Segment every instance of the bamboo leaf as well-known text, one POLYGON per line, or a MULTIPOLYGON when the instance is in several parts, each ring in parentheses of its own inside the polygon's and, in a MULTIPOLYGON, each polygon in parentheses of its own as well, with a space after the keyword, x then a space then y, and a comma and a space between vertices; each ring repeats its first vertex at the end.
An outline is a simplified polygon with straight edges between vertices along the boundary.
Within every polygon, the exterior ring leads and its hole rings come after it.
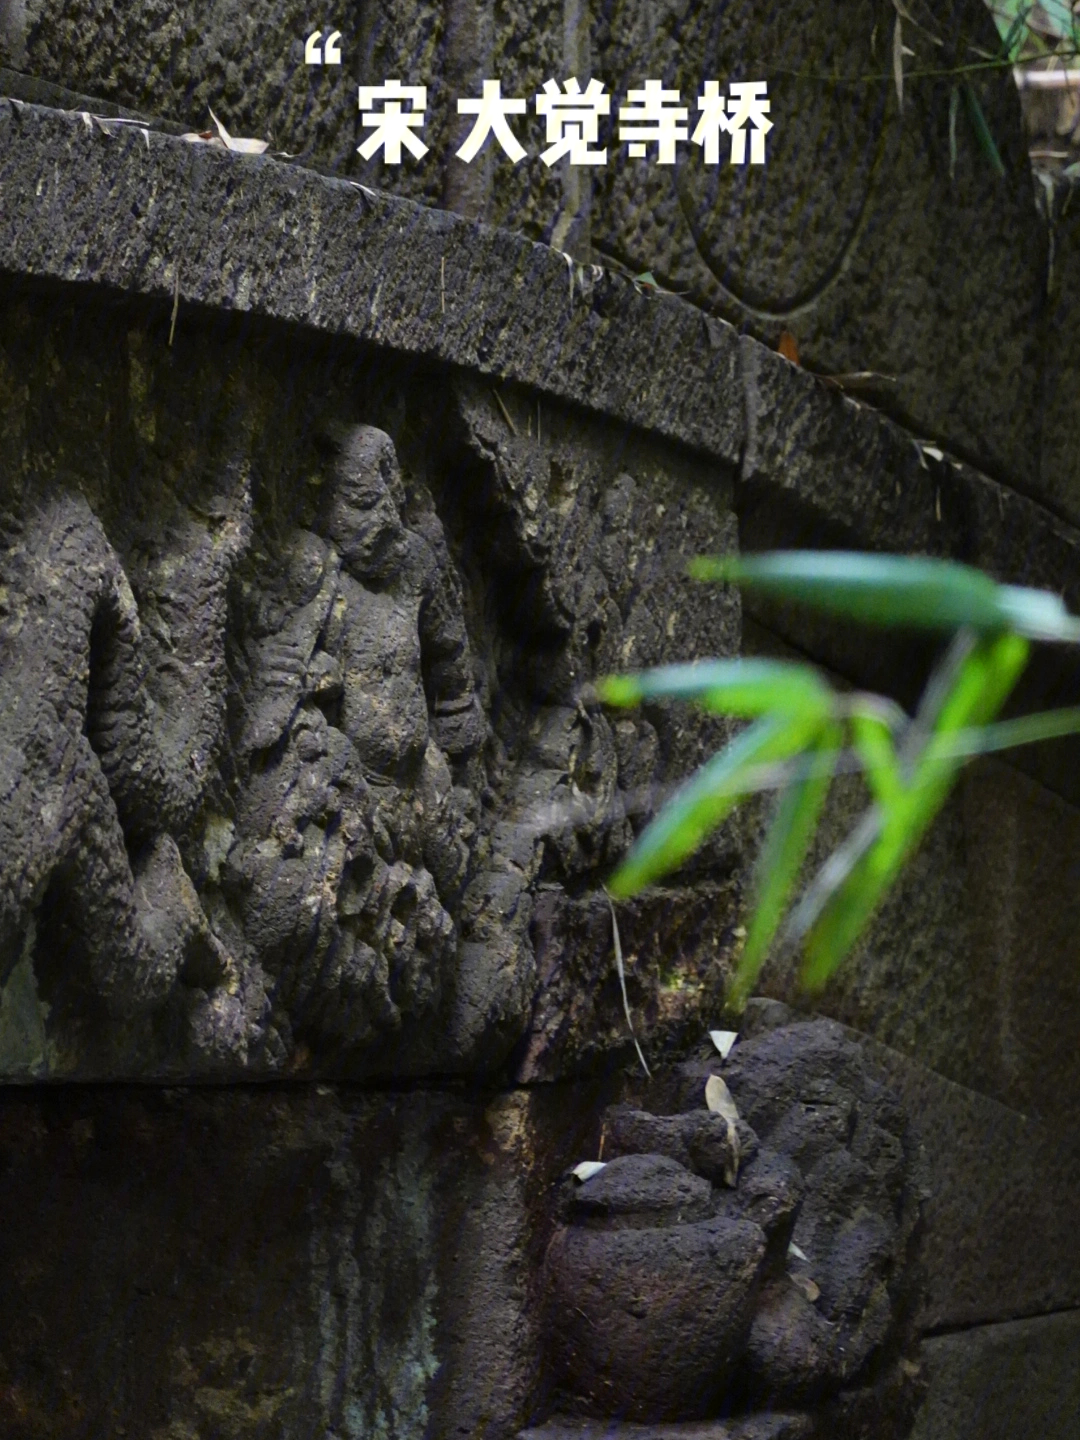
POLYGON ((1027 26, 1036 32, 1058 40, 1071 38, 1073 34, 1073 16, 1071 6, 1067 0, 1038 0, 1038 4, 1029 6, 1025 18, 1027 26))
POLYGON ((598 694, 608 705, 631 706, 648 699, 669 698, 697 701, 713 712, 752 719, 769 711, 780 710, 827 715, 833 707, 833 692, 817 670, 808 665, 780 660, 735 659, 660 667, 636 674, 606 677, 597 683, 598 694))
POLYGON ((780 797, 776 813, 758 861, 755 879, 755 904, 749 932, 730 997, 735 1009, 740 1009, 756 980, 789 901, 818 822, 831 782, 843 737, 839 725, 824 726, 815 747, 806 754, 793 780, 780 797))
POLYGON ((942 741, 939 746, 939 754, 960 759, 991 753, 1024 745, 1080 733, 1080 707, 1070 707, 1023 717, 983 727, 977 727, 956 731, 947 743, 942 741))
POLYGON ((870 788, 876 802, 886 808, 896 801, 903 787, 902 773, 892 729, 880 713, 867 707, 860 707, 851 713, 850 722, 853 746, 861 761, 870 788))
POLYGON ((942 807, 962 762, 948 753, 948 745, 957 733, 987 722, 1000 710, 1023 670, 1030 649, 1027 641, 1017 635, 1006 634, 977 640, 956 669, 950 687, 938 711, 935 725, 915 763, 911 783, 898 792, 888 805, 876 804, 847 842, 846 864, 827 876, 834 855, 821 871, 826 883, 816 883, 793 918, 795 934, 806 933, 806 960, 802 979, 810 989, 822 986, 861 934, 884 895, 942 807))
POLYGON ((904 100, 904 78, 903 59, 904 51, 901 15, 897 13, 894 29, 892 56, 894 80, 899 109, 902 115, 904 100))
POLYGON ((1006 171, 999 151, 974 88, 969 81, 965 80, 962 85, 962 91, 967 111, 979 145, 997 175, 1001 178, 1005 177, 1006 171))
POLYGON ((685 861, 732 810, 738 801, 754 789, 762 766, 797 755, 813 737, 821 722, 816 716, 809 721, 797 715, 775 715, 761 719, 698 770, 690 780, 682 786, 641 835, 609 883, 609 891, 617 898, 626 898, 685 861))
POLYGON ((701 557, 691 563, 691 574, 698 579, 726 581, 867 623, 911 626, 944 630, 967 626, 985 633, 1011 628, 1033 639, 1077 642, 1080 638, 1080 620, 1068 613, 1058 595, 1030 588, 1000 585, 975 568, 939 559, 833 551, 762 552, 751 556, 701 557))

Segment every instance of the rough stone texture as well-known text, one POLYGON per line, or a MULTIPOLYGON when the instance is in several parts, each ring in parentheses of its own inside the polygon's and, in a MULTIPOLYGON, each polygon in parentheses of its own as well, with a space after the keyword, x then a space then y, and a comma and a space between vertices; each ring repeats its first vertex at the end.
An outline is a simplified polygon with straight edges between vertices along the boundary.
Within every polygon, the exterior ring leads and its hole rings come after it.
MULTIPOLYGON (((682 584, 686 555, 740 544, 830 541, 951 555, 1078 599, 1075 531, 962 463, 926 453, 904 429, 711 318, 525 241, 298 170, 3 104, 0 491, 4 852, 0 856, 0 1068, 6 1076, 419 1076, 484 1069, 535 1081, 600 1070, 630 1055, 600 882, 663 788, 724 737, 662 708, 612 719, 582 689, 601 670, 740 648, 737 598, 682 584)), ((345 1126, 359 1162, 306 1118, 296 1126, 341 1162, 305 1259, 278 1238, 284 1197, 318 1188, 279 1170, 273 1121, 223 1122, 171 1168, 148 1160, 153 1212, 130 1255, 112 1217, 143 1202, 125 1184, 146 1128, 114 1095, 86 1092, 68 1153, 20 1119, 4 1204, 17 1219, 2 1271, 23 1288, 7 1322, 0 1397, 27 1436, 114 1426, 112 1382, 132 1414, 160 1414, 164 1440, 282 1431, 306 1394, 328 1434, 379 1427, 502 1435, 551 1408, 530 1323, 551 1198, 529 1189, 595 1148, 596 1095, 556 1089, 583 1136, 538 1158, 512 1105, 497 1122, 511 1170, 477 1136, 469 1101, 420 1093, 396 1105, 447 1106, 454 1143, 402 1112, 373 1140, 369 1113, 345 1126), (162 1197, 217 1194, 242 1213, 225 1243, 202 1214, 166 1245, 162 1197), (277 1262, 311 1302, 286 1336, 287 1302, 258 1306, 264 1344, 245 1300, 277 1262), (488 1178, 464 1198, 440 1169, 458 1140, 488 1178), (242 1270, 220 1331, 200 1310, 238 1253, 242 1270), (420 1201, 428 1184, 449 1227, 432 1242, 420 1201), (99 1312, 131 1326, 90 1353, 99 1312), (70 1315, 55 1297, 73 1274, 88 1278, 70 1315), (170 1330, 169 1284, 192 1319, 170 1330), (119 1132, 118 1160, 101 1158, 95 1137, 119 1132), (364 1350, 374 1329, 393 1334, 391 1351, 364 1350), (201 1269, 188 1230, 218 1265, 201 1269), (406 1318, 379 1311, 390 1292, 406 1318)), ((1064 1128, 1077 1099, 1070 808, 1002 767, 985 767, 950 808, 827 1006, 973 1088, 964 1090, 895 1056, 884 1062, 922 1131, 930 1164, 923 1328, 1010 1318, 1080 1301, 1073 1236, 1078 1167, 1064 1128)), ((875 1298, 895 1240, 858 1214, 861 1158, 819 1095, 813 1114, 765 1123, 718 1215, 665 1228, 629 1206, 573 1224, 581 1250, 656 1245, 665 1301, 700 1249, 741 1227, 772 1265, 791 1231, 837 1240, 810 1294, 768 1270, 751 1334, 760 1400, 798 1404, 851 1377, 814 1315, 844 1315, 858 1360, 884 1333, 875 1298)), ((633 1010, 654 1061, 713 1021, 737 941, 750 814, 670 887, 620 910, 633 1010)), ((883 660, 915 689, 928 655, 759 608, 760 621, 852 679, 875 684, 883 660)), ((906 1426, 920 1377, 871 1367, 867 1384, 816 1414, 821 1434, 876 1438, 906 1426)), ((714 1183, 730 1161, 724 1147, 658 1122, 647 1144, 714 1183)), ((458 4, 433 42, 467 72, 469 5, 458 4)), ((1022 701, 1072 699, 1064 666, 1035 665, 1022 701)), ((584 203, 553 180, 548 193, 575 249, 584 203)), ((963 422, 1000 402, 935 386, 963 422)), ((1074 762, 1036 771, 1061 794, 1076 794, 1074 762)))
MULTIPOLYGON (((1075 1225, 1075 1195, 1080 1184, 1080 1152, 1062 1116, 1044 1124, 981 1093, 946 1080, 940 1073, 856 1031, 849 1037, 865 1051, 911 1118, 920 1143, 916 1184, 923 1198, 919 1237, 920 1299, 915 1324, 922 1333, 1001 1321, 1080 1305, 1080 1265, 1072 1238, 1075 1225)), ((762 998, 750 1001, 742 1028, 748 1039, 790 1025, 800 1017, 783 1003, 762 998)))
MULTIPOLYGON (((687 591, 682 569, 692 553, 729 549, 735 532, 724 475, 617 428, 591 427, 547 401, 539 437, 520 395, 505 395, 523 421, 515 430, 490 391, 462 379, 450 391, 356 356, 278 351, 268 338, 161 334, 130 313, 10 300, 2 369, 4 491, 2 737, 9 788, 3 805, 1 1057, 8 1076, 294 1073, 408 1074, 498 1067, 510 1058, 532 1077, 606 1062, 602 1036, 625 1042, 607 910, 603 936, 568 976, 551 958, 664 787, 704 758, 725 728, 671 708, 613 721, 580 700, 585 683, 619 665, 737 648, 739 603, 687 591), (56 370, 51 357, 78 337, 80 359, 56 370), (529 922, 542 900, 540 976, 529 922)), ((634 965, 633 988, 660 1045, 679 1042, 715 997, 725 969, 709 900, 734 901, 739 832, 729 826, 702 861, 722 882, 707 896, 685 889, 632 911, 627 933, 656 948, 634 965), (691 984, 711 967, 713 989, 691 984)))
POLYGON ((550 1343, 563 1379, 577 1400, 588 1408, 636 1419, 695 1418, 715 1411, 734 1370, 750 1326, 760 1263, 766 1249, 763 1233, 749 1222, 714 1218, 684 1223, 676 1210, 665 1228, 589 1228, 573 1225, 556 1232, 544 1262, 550 1291, 550 1343))
POLYGON ((1042 400, 1043 408, 1040 461, 1040 494, 1046 504, 1075 524, 1080 518, 1080 477, 1075 440, 1074 398, 1077 392, 1078 375, 1074 341, 1076 326, 1075 300, 1080 269, 1080 230, 1073 179, 1055 179, 1043 174, 1052 248, 1048 285, 1048 299, 1041 343, 1044 353, 1042 400))
POLYGON ((910 1113, 917 1115, 926 1161, 926 1199, 922 1242, 923 1296, 918 1323, 924 1331, 1034 1314, 1080 1304, 1080 1270, 1075 1243, 1075 1197, 1080 1179, 1080 1149, 1060 1118, 1043 1125, 978 1093, 946 1082, 938 1075, 896 1055, 880 1052, 878 1057, 910 1113))
MULTIPOLYGON (((1080 1004, 1080 978, 1075 961, 1077 868, 1080 842, 1076 809, 1009 765, 987 760, 971 767, 852 956, 814 1002, 818 1009, 890 1045, 959 1084, 992 1097, 1011 1110, 1065 1126, 1075 1111, 1080 1083, 1073 1019, 1080 1004)), ((806 874, 811 875, 857 820, 868 800, 859 784, 837 785, 806 874)), ((776 956, 763 973, 762 989, 789 1002, 798 996, 797 957, 776 956)))
MULTIPOLYGON (((958 155, 949 175, 949 81, 909 80, 900 116, 888 64, 895 13, 875 0, 844 6, 842 17, 811 4, 781 10, 711 4, 656 7, 647 0, 598 7, 592 47, 599 71, 619 94, 644 73, 695 96, 701 78, 768 79, 773 123, 764 167, 705 166, 697 147, 686 147, 673 168, 624 158, 598 172, 592 231, 595 245, 637 268, 649 268, 663 281, 773 344, 783 328, 796 334, 803 363, 828 376, 865 370, 893 378, 876 386, 876 402, 1011 482, 1035 488, 1038 446, 1036 325, 1042 297, 1045 236, 1035 211, 1018 99, 1007 76, 979 80, 977 90, 1009 172, 1004 182, 992 172, 969 125, 958 126, 958 155), (875 84, 829 84, 829 77, 878 76, 875 84), (987 293, 1000 297, 1001 309, 988 315, 987 293)), ((904 26, 912 72, 956 63, 972 43, 994 51, 998 37, 981 0, 950 0, 919 13, 928 31, 904 26)))
MULTIPOLYGON (((648 297, 610 271, 595 271, 507 233, 478 229, 448 215, 360 191, 270 159, 212 152, 153 133, 104 133, 72 117, 4 106, 0 118, 6 137, 0 170, 5 222, 0 227, 0 261, 7 270, 57 279, 92 281, 159 301, 165 326, 176 295, 181 334, 193 303, 296 321, 322 331, 378 341, 403 352, 514 379, 704 450, 726 464, 745 463, 737 500, 747 544, 838 543, 956 555, 1009 580, 1045 585, 1076 601, 1076 536, 1043 509, 959 463, 926 455, 899 427, 745 337, 740 345, 732 328, 671 297, 648 297)), ((842 671, 872 671, 881 646, 862 639, 844 648, 836 632, 808 629, 805 616, 767 616, 770 626, 842 671)), ((1049 653, 1031 667, 1023 703, 1075 699, 1075 683, 1049 653)), ((1044 782, 1076 794, 1061 747, 1042 747, 1044 782)), ((532 399, 524 395, 516 412, 518 425, 531 423, 532 399)), ((894 669, 909 675, 906 649, 894 669)))
POLYGON ((149 1440, 286 1440, 333 1435, 350 1440, 381 1433, 417 1440, 425 1433, 508 1436, 528 1420, 538 1350, 526 1305, 530 1232, 551 1175, 552 1146, 575 1149, 580 1122, 518 1095, 472 1100, 446 1093, 346 1094, 312 1086, 301 1089, 121 1090, 105 1088, 7 1089, 0 1097, 0 1268, 6 1300, 0 1320, 0 1429, 7 1440, 71 1440, 88 1434, 145 1436, 149 1440))
POLYGON ((179 326, 183 328, 189 302, 288 320, 517 380, 706 451, 727 464, 742 463, 746 489, 739 497, 751 540, 788 541, 811 528, 867 546, 955 554, 1007 578, 1075 593, 1076 536, 1045 511, 958 462, 922 456, 908 433, 748 338, 740 342, 732 329, 671 296, 648 297, 611 272, 569 265, 563 256, 527 241, 298 170, 267 157, 243 157, 191 147, 155 133, 106 135, 71 116, 5 105, 0 256, 5 269, 58 279, 92 281, 172 305, 179 254, 179 326))
POLYGON ((1070 1312, 935 1337, 923 1342, 919 1359, 928 1379, 928 1396, 913 1434, 913 1440, 1011 1440, 1034 1434, 1049 1440, 1067 1440, 1075 1434, 1080 1405, 1080 1373, 1075 1360, 1080 1346, 1080 1315, 1070 1312))
POLYGON ((1 266, 12 271, 142 292, 164 302, 166 316, 178 292, 182 320, 189 303, 276 317, 519 381, 702 448, 728 463, 737 460, 744 435, 734 330, 672 297, 644 297, 629 281, 518 237, 262 156, 242 156, 128 128, 112 135, 71 115, 3 102, 0 107, 1 266), (532 318, 519 324, 522 303, 532 318))
POLYGON ((791 1188, 802 1180, 806 1187, 795 1212, 786 1269, 814 1281, 807 1292, 784 1275, 765 1288, 748 1345, 754 1384, 776 1399, 815 1394, 850 1383, 886 1338, 896 1312, 907 1303, 908 1265, 920 1209, 904 1112, 875 1074, 857 1045, 845 1040, 837 1027, 821 1022, 778 1029, 740 1044, 722 1070, 740 1113, 766 1146, 750 1168, 764 1172, 770 1151, 789 1160, 790 1171, 773 1162, 767 1187, 753 1177, 744 1198, 738 1188, 729 1203, 745 1214, 761 1209, 763 1187, 779 1208, 792 1207, 791 1188))
POLYGON ((915 1406, 902 1355, 913 1296, 911 1265, 921 1198, 913 1143, 901 1107, 842 1028, 830 1022, 787 1025, 741 1041, 728 1062, 695 1060, 644 1087, 652 1104, 679 1106, 669 1115, 621 1104, 605 1112, 602 1134, 603 1169, 581 1180, 566 1179, 557 1227, 545 1254, 543 1278, 547 1296, 547 1347, 567 1408, 637 1420, 693 1420, 736 1405, 785 1410, 802 1404, 831 1417, 837 1434, 857 1434, 871 1420, 880 1437, 906 1435, 915 1406), (702 1108, 709 1075, 723 1073, 740 1112, 736 1123, 702 1108), (706 1130, 721 1128, 727 1144, 719 1148, 706 1139, 706 1130))
MULTIPOLYGON (((1032 200, 1017 97, 1006 75, 972 78, 1009 174, 997 178, 963 115, 950 168, 949 82, 911 78, 901 117, 887 63, 895 14, 880 0, 846 7, 842 23, 810 2, 778 13, 706 2, 657 9, 649 0, 605 4, 552 0, 538 7, 470 0, 369 2, 332 21, 342 31, 342 67, 305 66, 303 40, 320 19, 290 0, 249 13, 234 0, 165 8, 146 0, 107 9, 86 0, 31 0, 3 7, 0 58, 22 73, 143 111, 205 125, 210 104, 236 134, 272 136, 276 147, 372 185, 516 229, 587 261, 591 249, 664 282, 772 343, 784 327, 796 333, 806 362, 824 374, 877 371, 879 403, 1010 481, 1039 490, 1039 369, 1036 350, 1046 239, 1032 200), (468 167, 453 154, 467 130, 454 102, 497 75, 506 94, 533 98, 546 79, 600 76, 618 109, 628 89, 654 77, 682 91, 692 125, 703 80, 768 79, 774 124, 765 167, 706 166, 698 147, 682 144, 675 166, 628 158, 613 114, 602 129, 610 160, 601 168, 542 164, 543 126, 533 112, 513 122, 529 155, 516 166, 491 145, 468 167), (427 86, 426 156, 396 166, 360 161, 356 84, 394 77, 427 86)), ((966 62, 972 45, 996 49, 994 28, 980 0, 951 0, 921 17, 930 31, 906 26, 910 72, 966 62)))

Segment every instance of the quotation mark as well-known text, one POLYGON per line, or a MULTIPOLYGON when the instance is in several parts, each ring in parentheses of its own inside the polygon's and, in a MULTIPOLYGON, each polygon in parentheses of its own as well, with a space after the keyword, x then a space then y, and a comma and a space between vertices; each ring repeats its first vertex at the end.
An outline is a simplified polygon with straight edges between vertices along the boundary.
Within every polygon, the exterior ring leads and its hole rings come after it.
POLYGON ((342 65, 340 48, 341 32, 336 30, 328 34, 324 45, 322 41, 322 30, 315 30, 307 39, 305 47, 305 63, 310 66, 315 65, 342 65))

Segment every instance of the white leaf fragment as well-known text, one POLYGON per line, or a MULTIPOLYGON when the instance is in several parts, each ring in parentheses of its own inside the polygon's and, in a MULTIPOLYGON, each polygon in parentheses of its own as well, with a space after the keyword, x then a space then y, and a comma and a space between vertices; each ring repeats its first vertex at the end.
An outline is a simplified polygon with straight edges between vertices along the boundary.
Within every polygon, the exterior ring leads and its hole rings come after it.
POLYGON ((242 153, 263 154, 268 148, 269 142, 256 139, 232 137, 212 110, 208 107, 211 118, 225 147, 231 151, 242 153))
POLYGON ((708 1033, 722 1059, 726 1060, 738 1037, 737 1032, 718 1030, 713 1030, 708 1033))
POLYGON ((809 1258, 801 1248, 792 1241, 788 1247, 788 1254, 805 1262, 809 1263, 809 1258))
POLYGON ((583 1183, 592 1178, 605 1168, 606 1162, 598 1161, 584 1161, 573 1167, 572 1174, 579 1183, 583 1183))
POLYGON ((720 1076, 710 1075, 705 1084, 705 1101, 709 1111, 720 1116, 726 1123, 727 1136, 732 1153, 732 1158, 725 1168, 724 1182, 730 1187, 735 1187, 740 1159, 740 1147, 736 1125, 739 1117, 736 1105, 726 1084, 720 1076))
POLYGON ((707 1107, 711 1112, 718 1114, 732 1122, 737 1121, 739 1117, 736 1105, 724 1080, 719 1075, 710 1075, 706 1082, 705 1089, 705 1099, 707 1107))
POLYGON ((734 1188, 737 1182, 738 1172, 741 1159, 741 1147, 735 1122, 730 1118, 724 1116, 728 1141, 732 1152, 730 1161, 725 1164, 724 1175, 725 1184, 730 1188, 734 1188))
POLYGON ((190 143, 201 143, 238 153, 263 154, 269 149, 269 142, 257 139, 232 137, 211 109, 209 113, 218 132, 216 136, 212 131, 184 133, 180 138, 190 143))

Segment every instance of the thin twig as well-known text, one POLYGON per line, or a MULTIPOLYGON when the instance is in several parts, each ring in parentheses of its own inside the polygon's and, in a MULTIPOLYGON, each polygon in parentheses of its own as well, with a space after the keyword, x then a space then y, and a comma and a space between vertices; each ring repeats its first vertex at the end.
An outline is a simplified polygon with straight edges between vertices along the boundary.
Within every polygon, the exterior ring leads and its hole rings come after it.
POLYGON ((176 267, 174 286, 174 293, 169 336, 168 341, 168 348, 172 347, 178 313, 179 301, 180 269, 180 264, 178 260, 176 267))
MULTIPOLYGON (((905 70, 904 75, 905 82, 915 79, 932 78, 950 78, 978 72, 1006 69, 1034 63, 1045 58, 1041 56, 1026 60, 1015 61, 1007 57, 998 57, 951 67, 905 70)), ((858 85, 894 81, 894 72, 879 72, 852 76, 794 71, 774 67, 773 73, 781 74, 789 78, 834 85, 858 85)), ((1067 59, 1080 59, 1080 50, 1061 52, 1054 58, 1067 59)))
POLYGON ((501 396, 497 390, 493 388, 492 393, 507 424, 514 436, 518 436, 519 432, 501 396))
POLYGON ((612 921, 614 950, 617 971, 621 989, 625 1015, 630 1033, 640 1062, 647 1077, 651 1079, 651 1073, 634 1032, 628 998, 620 937, 614 905, 609 894, 607 895, 612 921))

